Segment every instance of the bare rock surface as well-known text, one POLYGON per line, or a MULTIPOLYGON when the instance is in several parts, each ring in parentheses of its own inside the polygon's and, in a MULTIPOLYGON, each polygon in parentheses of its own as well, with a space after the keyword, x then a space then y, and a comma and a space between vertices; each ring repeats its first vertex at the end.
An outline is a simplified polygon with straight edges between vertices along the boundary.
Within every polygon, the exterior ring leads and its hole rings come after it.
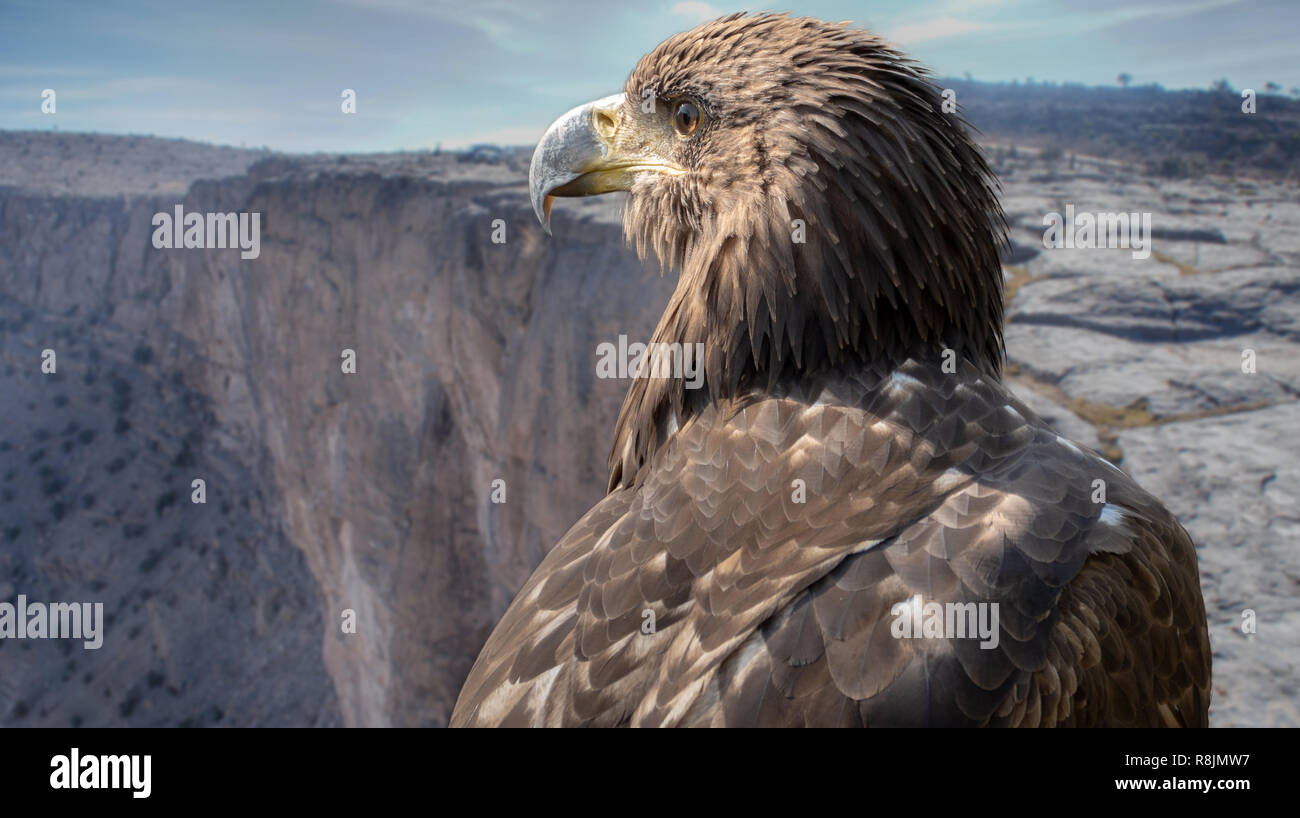
POLYGON ((1010 271, 1014 290, 1006 333, 1011 377, 1018 391, 1048 402, 1048 410, 1030 405, 1050 420, 1053 405, 1092 426, 1101 446, 1079 436, 1078 425, 1057 424, 1063 432, 1106 453, 1167 504, 1197 542, 1214 654, 1214 695, 1210 722, 1217 726, 1300 726, 1300 696, 1295 683, 1300 652, 1300 470, 1300 255, 1297 251, 1300 219, 1296 188, 1281 183, 1098 177, 1055 170, 1052 182, 1030 186, 1017 181, 1045 163, 1028 158, 1012 169, 1006 203, 1015 241, 1044 250, 1010 271), (1044 248, 1043 214, 1062 211, 1068 202, 1079 212, 1151 212, 1153 233, 1150 258, 1136 260, 1130 250, 1044 248), (1256 633, 1242 633, 1252 611, 1256 633))
POLYGON ((1148 490, 1163 498, 1197 543, 1214 655, 1214 690, 1210 721, 1215 725, 1300 726, 1296 687, 1300 674, 1296 652, 1300 623, 1300 548, 1300 444, 1295 403, 1251 411, 1125 431, 1118 437, 1125 454, 1124 467, 1148 490), (1253 614, 1257 633, 1244 634, 1241 625, 1253 614))

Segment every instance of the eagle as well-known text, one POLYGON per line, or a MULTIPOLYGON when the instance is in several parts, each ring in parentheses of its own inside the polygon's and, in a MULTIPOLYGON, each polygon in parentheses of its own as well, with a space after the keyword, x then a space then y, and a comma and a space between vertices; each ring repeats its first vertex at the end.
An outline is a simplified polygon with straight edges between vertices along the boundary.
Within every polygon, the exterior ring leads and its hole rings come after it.
POLYGON ((625 191, 624 234, 631 245, 678 273, 677 285, 652 335, 653 346, 698 348, 703 376, 694 386, 671 374, 633 378, 614 429, 607 494, 547 554, 493 630, 462 687, 450 724, 461 726, 1206 726, 1211 657, 1194 543, 1162 504, 1100 455, 1059 435, 1013 395, 1003 380, 1003 253, 1008 229, 994 177, 961 115, 950 111, 930 74, 878 36, 850 25, 774 14, 735 14, 671 37, 639 61, 621 93, 577 107, 552 124, 535 150, 529 174, 531 201, 546 232, 554 199, 625 191))

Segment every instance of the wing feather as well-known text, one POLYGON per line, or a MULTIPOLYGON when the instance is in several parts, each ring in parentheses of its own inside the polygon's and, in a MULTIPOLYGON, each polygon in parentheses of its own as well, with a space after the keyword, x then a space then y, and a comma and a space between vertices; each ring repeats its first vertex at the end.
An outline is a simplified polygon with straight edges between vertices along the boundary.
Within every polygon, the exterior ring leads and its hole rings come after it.
POLYGON ((1176 521, 1122 472, 1052 432, 997 381, 973 369, 945 374, 937 362, 912 362, 897 371, 836 376, 789 394, 758 396, 708 407, 669 438, 636 486, 616 490, 577 523, 527 582, 486 644, 464 687, 452 724, 611 725, 913 725, 1016 726, 1205 724, 1209 698, 1209 649, 1194 546, 1176 521), (996 645, 977 633, 941 639, 896 638, 895 606, 918 597, 926 603, 997 606, 996 645), (1092 502, 1096 479, 1106 482, 1108 503, 1092 502))

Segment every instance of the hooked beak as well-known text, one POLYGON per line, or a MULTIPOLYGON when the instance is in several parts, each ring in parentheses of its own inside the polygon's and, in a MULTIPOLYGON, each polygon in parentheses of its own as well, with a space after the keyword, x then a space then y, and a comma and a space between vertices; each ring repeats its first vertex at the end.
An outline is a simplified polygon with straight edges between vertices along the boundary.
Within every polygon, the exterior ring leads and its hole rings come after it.
POLYGON ((616 94, 574 108, 555 121, 547 130, 534 152, 529 171, 530 197, 535 214, 549 236, 550 211, 554 198, 597 195, 608 192, 630 190, 636 175, 646 172, 679 175, 685 171, 675 164, 657 157, 649 147, 660 140, 643 138, 637 132, 637 122, 625 122, 625 94, 616 94))

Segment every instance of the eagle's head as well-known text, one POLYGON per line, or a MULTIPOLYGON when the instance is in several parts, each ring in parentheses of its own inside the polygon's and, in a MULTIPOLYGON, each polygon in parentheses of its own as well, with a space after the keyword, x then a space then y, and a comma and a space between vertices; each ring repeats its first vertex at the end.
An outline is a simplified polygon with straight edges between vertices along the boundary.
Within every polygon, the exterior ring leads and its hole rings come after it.
MULTIPOLYGON (((780 15, 730 15, 670 38, 639 62, 621 93, 575 108, 552 125, 536 149, 530 170, 531 196, 539 219, 548 224, 552 198, 628 191, 624 230, 639 251, 680 270, 679 283, 652 341, 704 344, 709 399, 845 366, 892 365, 917 357, 940 359, 946 349, 994 374, 1002 360, 1002 278, 1000 258, 1006 227, 992 175, 958 114, 945 111, 943 93, 922 70, 876 36, 846 25, 780 15)), ((639 436, 635 448, 653 447, 654 427, 691 410, 692 397, 671 384, 637 381, 620 418, 620 437, 639 436)))

